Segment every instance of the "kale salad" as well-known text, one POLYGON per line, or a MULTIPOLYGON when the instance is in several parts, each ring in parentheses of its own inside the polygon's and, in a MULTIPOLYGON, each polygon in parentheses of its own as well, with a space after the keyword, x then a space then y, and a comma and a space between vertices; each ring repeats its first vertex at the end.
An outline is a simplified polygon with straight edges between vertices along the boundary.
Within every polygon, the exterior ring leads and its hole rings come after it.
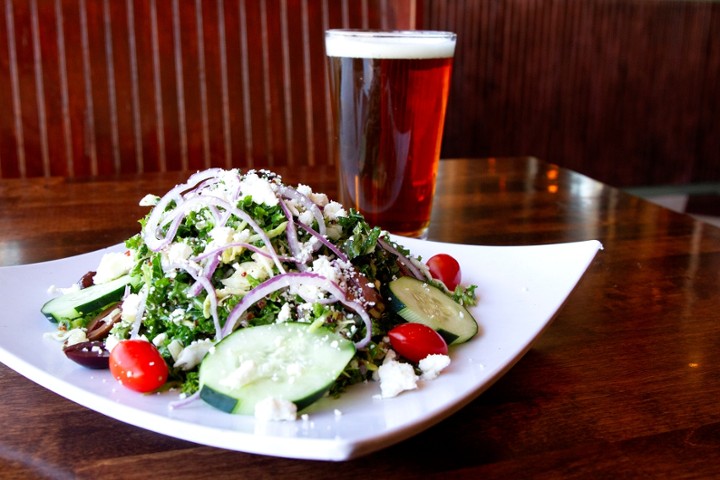
POLYGON ((376 380, 383 382, 383 397, 414 388, 418 378, 430 379, 449 364, 448 346, 464 342, 476 335, 478 324, 465 307, 475 303, 475 286, 451 285, 452 289, 422 261, 380 229, 369 225, 360 214, 303 185, 287 186, 278 175, 266 170, 211 169, 199 172, 161 197, 148 195, 140 202, 151 210, 140 222, 140 232, 125 241, 126 251, 106 254, 97 267, 43 306, 41 311, 56 324, 67 357, 90 368, 109 368, 120 383, 139 392, 178 391, 185 402, 199 399, 228 412, 287 420, 322 396, 340 394, 352 384, 376 380))

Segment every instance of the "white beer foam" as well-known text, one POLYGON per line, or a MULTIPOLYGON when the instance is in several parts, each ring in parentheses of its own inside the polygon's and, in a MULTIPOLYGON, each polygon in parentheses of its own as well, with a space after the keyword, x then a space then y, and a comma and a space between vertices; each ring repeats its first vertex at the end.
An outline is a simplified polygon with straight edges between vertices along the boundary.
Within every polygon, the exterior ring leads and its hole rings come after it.
POLYGON ((364 32, 358 32, 335 34, 331 31, 325 38, 327 56, 332 57, 397 59, 425 59, 453 57, 455 46, 455 35, 440 35, 436 32, 426 36, 420 36, 418 31, 396 32, 378 32, 374 33, 364 32))

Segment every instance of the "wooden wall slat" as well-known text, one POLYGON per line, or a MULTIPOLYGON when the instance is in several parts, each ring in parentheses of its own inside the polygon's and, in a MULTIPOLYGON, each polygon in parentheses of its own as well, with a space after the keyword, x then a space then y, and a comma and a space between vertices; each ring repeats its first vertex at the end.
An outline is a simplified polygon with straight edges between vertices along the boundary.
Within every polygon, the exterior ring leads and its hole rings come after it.
POLYGON ((216 166, 330 165, 330 112, 325 74, 323 31, 331 27, 433 28, 458 31, 459 39, 442 156, 536 155, 619 186, 720 180, 720 92, 720 2, 665 0, 459 0, 452 2, 420 0, 2 0, 0 28, 0 177, 51 175, 76 176, 132 171, 159 171, 216 166))

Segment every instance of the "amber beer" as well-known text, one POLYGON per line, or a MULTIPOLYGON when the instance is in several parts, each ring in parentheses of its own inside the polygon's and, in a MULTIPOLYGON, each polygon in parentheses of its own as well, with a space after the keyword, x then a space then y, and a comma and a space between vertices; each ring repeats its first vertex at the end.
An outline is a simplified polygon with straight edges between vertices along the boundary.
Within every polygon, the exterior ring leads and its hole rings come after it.
POLYGON ((447 32, 410 31, 398 32, 378 32, 343 30, 329 30, 326 34, 326 47, 330 68, 330 82, 333 101, 340 201, 360 211, 370 223, 397 234, 418 237, 424 236, 430 221, 455 44, 455 34, 447 32))

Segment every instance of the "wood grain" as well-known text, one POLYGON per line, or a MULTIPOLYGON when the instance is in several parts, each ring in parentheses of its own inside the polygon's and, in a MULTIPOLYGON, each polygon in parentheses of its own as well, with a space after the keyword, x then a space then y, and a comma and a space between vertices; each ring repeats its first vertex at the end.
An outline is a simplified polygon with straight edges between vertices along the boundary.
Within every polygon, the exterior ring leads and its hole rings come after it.
POLYGON ((448 107, 442 157, 535 155, 616 186, 676 184, 720 180, 720 125, 714 120, 720 111, 720 2, 672 0, 525 0, 436 2, 425 0, 421 21, 427 28, 455 30, 458 34, 455 68, 448 107))
MULTIPOLYGON (((266 457, 195 445, 117 422, 58 397, 0 365, 3 407, 0 411, 0 467, 5 475, 28 478, 146 478, 148 474, 177 478, 266 477, 357 478, 598 478, 713 478, 720 475, 720 377, 720 229, 649 203, 572 171, 530 158, 451 159, 442 162, 430 239, 471 244, 520 245, 599 239, 604 247, 553 323, 517 364, 477 399, 441 423, 401 443, 368 456, 340 464, 266 457)), ((150 192, 160 193, 185 178, 185 172, 74 179, 13 179, 0 181, 0 265, 12 265, 64 257, 119 242, 137 231, 138 199, 150 192)), ((334 195, 334 173, 328 169, 279 167, 287 182, 303 182, 334 195)))

